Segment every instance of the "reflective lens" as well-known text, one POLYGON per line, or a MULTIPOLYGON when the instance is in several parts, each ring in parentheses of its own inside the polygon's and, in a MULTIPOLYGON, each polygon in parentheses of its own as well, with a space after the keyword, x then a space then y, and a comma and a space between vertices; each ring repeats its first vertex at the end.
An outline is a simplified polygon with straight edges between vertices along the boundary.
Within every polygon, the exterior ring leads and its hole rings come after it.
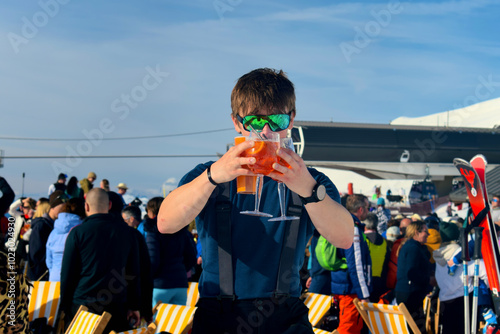
POLYGON ((290 114, 273 114, 271 115, 249 115, 242 118, 241 116, 237 115, 238 120, 243 126, 246 131, 251 131, 250 125, 255 131, 262 131, 266 125, 269 125, 270 129, 274 132, 286 130, 289 126, 290 122, 290 114))

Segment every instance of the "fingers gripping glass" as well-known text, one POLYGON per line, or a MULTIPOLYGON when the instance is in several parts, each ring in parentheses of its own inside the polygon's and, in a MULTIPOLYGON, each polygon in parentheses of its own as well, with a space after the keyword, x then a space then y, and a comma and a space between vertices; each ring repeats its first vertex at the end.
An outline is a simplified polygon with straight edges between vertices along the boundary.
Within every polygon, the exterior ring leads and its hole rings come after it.
POLYGON ((236 115, 237 120, 242 123, 243 127, 246 131, 251 131, 250 125, 255 131, 262 131, 267 124, 271 130, 271 131, 276 132, 285 130, 289 127, 290 123, 290 114, 273 114, 271 115, 250 115, 243 117, 236 115))

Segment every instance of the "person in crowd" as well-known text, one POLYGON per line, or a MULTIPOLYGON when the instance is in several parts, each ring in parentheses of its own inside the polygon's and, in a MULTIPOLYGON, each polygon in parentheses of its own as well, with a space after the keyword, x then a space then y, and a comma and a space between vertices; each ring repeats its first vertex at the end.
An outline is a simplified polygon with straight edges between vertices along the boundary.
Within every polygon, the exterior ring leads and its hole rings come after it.
MULTIPOLYGON (((461 249, 458 243, 459 235, 459 229, 456 224, 443 222, 440 229, 441 243, 439 248, 433 252, 436 263, 435 277, 439 288, 439 299, 441 303, 441 312, 439 320, 442 327, 443 333, 464 333, 464 321, 457 321, 464 318, 464 285, 462 279, 462 266, 458 266, 455 271, 450 272, 447 262, 455 256, 461 249)), ((469 272, 473 272, 472 262, 469 268, 469 272)), ((469 292, 472 292, 472 285, 470 285, 469 292)))
POLYGON ((187 300, 187 291, 188 285, 187 270, 196 265, 196 246, 188 238, 192 238, 187 228, 183 228, 177 232, 172 234, 163 234, 158 231, 157 224, 157 217, 163 198, 161 197, 154 197, 148 201, 146 209, 149 218, 146 222, 145 230, 147 231, 146 241, 148 248, 152 266, 152 273, 154 285, 153 294, 153 306, 159 301, 172 304, 185 305, 187 300))
POLYGON ((436 216, 430 215, 425 218, 424 222, 425 222, 428 228, 429 235, 427 239, 426 245, 428 249, 430 254, 431 254, 430 261, 434 268, 435 261, 433 256, 433 252, 440 247, 441 242, 441 238, 439 230, 440 223, 440 219, 436 216))
POLYGON ((64 249, 67 236, 72 228, 80 224, 85 217, 85 206, 83 198, 76 197, 70 199, 64 204, 59 213, 57 218, 54 223, 54 228, 50 234, 46 244, 46 265, 49 271, 49 281, 60 281, 61 268, 64 249))
MULTIPOLYGON (((149 257, 149 253, 145 238, 139 231, 138 229, 131 227, 134 236, 138 243, 138 247, 140 263, 139 262, 140 268, 140 311, 141 319, 143 319, 149 324, 152 320, 152 314, 153 282, 151 267, 151 262, 149 257)), ((123 217, 122 201, 120 195, 115 192, 109 191, 108 194, 111 205, 109 212, 112 215, 119 221, 125 221, 123 217)), ((125 222, 129 227, 130 223, 125 222)), ((139 216, 140 218, 140 211, 139 216)))
POLYGON ((94 188, 88 192, 85 201, 86 217, 81 224, 70 230, 66 240, 61 271, 61 303, 60 307, 71 320, 81 304, 87 306, 91 312, 101 314, 106 311, 112 314, 110 321, 105 329, 104 333, 114 330, 118 332, 128 330, 132 326, 139 326, 140 316, 140 253, 137 239, 134 230, 113 215, 109 213, 111 203, 107 192, 99 188, 94 188))
POLYGON ((354 241, 350 248, 346 249, 338 249, 338 253, 339 257, 345 259, 347 265, 347 269, 341 269, 331 272, 331 292, 338 304, 341 311, 339 317, 339 325, 337 329, 341 334, 348 333, 360 333, 363 328, 363 321, 352 301, 356 298, 368 302, 373 289, 372 284, 372 263, 368 246, 364 233, 364 225, 360 222, 366 220, 368 214, 369 202, 366 196, 359 194, 353 194, 348 197, 346 203, 346 208, 351 214, 355 224, 354 231, 354 241))
MULTIPOLYGON (((4 178, 0 176, 0 195, 1 193, 0 201, 0 214, 1 218, 0 223, 0 241, 4 241, 7 242, 9 238, 8 239, 9 222, 5 214, 9 209, 15 197, 15 193, 8 183, 4 178)), ((4 248, 1 245, 0 248, 4 248)))
POLYGON ((404 240, 406 229, 411 223, 413 221, 409 218, 403 218, 400 223, 400 237, 394 241, 391 249, 389 261, 388 263, 387 282, 386 284, 389 289, 394 289, 396 285, 397 277, 397 265, 398 261, 399 249, 401 245, 404 240))
POLYGON ((377 209, 376 213, 378 218, 378 225, 377 229, 379 233, 380 234, 384 233, 387 229, 387 225, 391 218, 391 213, 389 209, 385 208, 385 199, 381 197, 380 196, 377 200, 377 209))
POLYGON ((83 190, 78 186, 78 180, 75 176, 71 176, 69 180, 66 189, 66 194, 67 194, 69 198, 83 198, 84 196, 83 190))
MULTIPOLYGON (((30 333, 29 322, 29 314, 28 310, 30 286, 31 285, 21 267, 19 258, 10 256, 8 249, 5 250, 0 246, 0 289, 3 291, 0 294, 0 325, 1 323, 0 333, 30 333)), ((0 189, 2 182, 0 177, 0 189)))
POLYGON ((79 182, 80 184, 81 189, 83 192, 83 193, 85 197, 89 191, 93 188, 93 184, 97 177, 96 173, 92 172, 89 172, 87 178, 83 179, 79 182))
POLYGON ((330 271, 323 268, 319 263, 316 256, 315 249, 317 245, 320 235, 318 231, 314 230, 311 240, 310 251, 311 249, 310 260, 310 269, 309 274, 310 276, 306 285, 308 292, 315 293, 330 295, 331 291, 331 275, 330 271))
POLYGON ((35 212, 36 205, 36 201, 31 198, 19 198, 10 205, 8 213, 11 216, 15 218, 14 227, 13 242, 15 243, 16 255, 19 259, 23 260, 27 260, 28 256, 28 248, 29 238, 31 226, 31 221, 35 212), (28 235, 24 236, 27 231, 28 235))
POLYGON ((365 231, 364 231, 370 254, 372 266, 372 282, 373 290, 370 296, 370 302, 378 303, 380 296, 388 290, 386 285, 387 275, 387 270, 390 254, 390 250, 388 242, 377 232, 378 218, 376 214, 372 213, 368 213, 367 217, 363 222, 365 225, 365 231))
POLYGON ((57 182, 50 185, 48 191, 48 196, 50 196, 54 191, 59 190, 65 192, 67 187, 66 184, 67 175, 63 173, 58 174, 58 178, 57 182))
POLYGON ((109 180, 105 179, 102 179, 100 183, 100 188, 108 192, 110 191, 109 180))
POLYGON ((41 217, 37 218, 32 221, 32 230, 29 242, 28 267, 28 278, 31 280, 48 280, 48 269, 46 265, 46 246, 48 238, 54 227, 54 222, 57 218, 64 204, 68 199, 64 192, 60 190, 57 190, 50 195, 49 200, 50 210, 41 217))
MULTIPOLYGON (((282 288, 283 275, 278 275, 281 250, 284 242, 283 233, 286 226, 294 224, 287 221, 271 224, 265 219, 238 213, 243 210, 254 210, 254 200, 252 196, 238 196, 236 192, 236 177, 253 174, 242 166, 255 164, 255 158, 239 156, 255 144, 250 140, 230 148, 218 161, 198 165, 181 180, 179 186, 168 195, 162 204, 158 218, 158 226, 161 233, 174 233, 184 228, 195 218, 199 237, 202 247, 203 269, 199 283, 200 299, 193 321, 193 334, 220 332, 235 333, 239 330, 258 330, 277 333, 313 333, 308 318, 308 310, 299 298, 301 290, 299 271, 303 264, 305 248, 315 226, 321 235, 337 247, 348 248, 352 245, 354 228, 351 216, 340 204, 332 199, 339 195, 333 183, 323 174, 306 166, 301 157, 289 150, 281 148, 277 151, 279 156, 289 164, 290 168, 274 163, 273 170, 263 183, 261 210, 276 216, 280 215, 276 180, 284 182, 287 187, 287 202, 291 201, 293 192, 302 197, 302 204, 293 207, 302 211, 297 239, 292 266, 287 267, 287 280, 289 285, 285 295, 276 293, 277 287, 282 288), (232 208, 227 218, 220 216, 218 222, 230 227, 231 233, 217 237, 217 210, 221 207, 222 189, 230 189, 228 205, 232 208), (274 312, 257 324, 238 321, 260 312, 262 303, 272 303, 274 312), (221 267, 233 280, 219 279, 219 264, 218 247, 220 243, 231 245, 225 254, 221 254, 221 267)), ((232 119, 236 132, 248 136, 252 128, 265 136, 274 131, 284 138, 292 127, 296 115, 294 86, 283 71, 264 68, 254 70, 240 77, 231 94, 232 119)))
POLYGON ((388 228, 386 232, 386 240, 392 243, 389 245, 392 245, 401 235, 400 228, 397 226, 392 226, 388 228))
POLYGON ((500 195, 495 195, 492 197, 491 204, 491 208, 490 206, 491 211, 491 215, 492 219, 495 224, 500 225, 500 202, 499 204, 500 199, 500 195))
POLYGON ((127 191, 128 189, 127 185, 124 183, 119 183, 117 187, 118 189, 118 193, 121 197, 123 203, 123 207, 127 206, 127 204, 124 198, 123 197, 127 191))
POLYGON ((399 249, 397 272, 397 280, 395 290, 397 304, 404 303, 410 313, 422 332, 425 332, 425 316, 423 312, 423 301, 425 297, 431 290, 431 268, 429 251, 425 245, 428 235, 428 229, 426 225, 423 221, 417 221, 411 223, 406 229, 404 241, 399 249))
POLYGON ((122 211, 122 217, 125 222, 130 226, 136 229, 142 234, 145 239, 146 237, 145 224, 145 220, 142 220, 141 215, 142 213, 139 207, 132 205, 128 206, 126 206, 122 211))

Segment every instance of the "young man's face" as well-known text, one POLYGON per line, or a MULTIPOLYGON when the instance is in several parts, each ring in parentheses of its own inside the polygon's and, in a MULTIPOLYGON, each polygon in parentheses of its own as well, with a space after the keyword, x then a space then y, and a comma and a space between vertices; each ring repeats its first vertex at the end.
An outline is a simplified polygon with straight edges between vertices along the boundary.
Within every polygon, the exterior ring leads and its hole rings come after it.
POLYGON ((493 197, 491 205, 492 208, 495 208, 500 207, 499 198, 495 196, 496 197, 493 197))
MULTIPOLYGON (((242 123, 236 118, 232 116, 233 123, 236 131, 240 133, 244 136, 249 136, 249 131, 244 128, 242 123)), ((294 116, 292 112, 290 115, 290 122, 289 126, 285 129, 280 131, 274 131, 280 134, 280 138, 284 138, 288 136, 287 135, 288 130, 293 128, 294 116)), ((270 115, 275 113, 274 110, 268 109, 263 109, 256 114, 259 115, 270 115)), ((267 134, 273 132, 268 124, 262 129, 261 133, 267 134)), ((247 116, 247 114, 240 113, 239 116, 243 117, 247 116)), ((289 113, 287 109, 286 111, 287 115, 289 113)))

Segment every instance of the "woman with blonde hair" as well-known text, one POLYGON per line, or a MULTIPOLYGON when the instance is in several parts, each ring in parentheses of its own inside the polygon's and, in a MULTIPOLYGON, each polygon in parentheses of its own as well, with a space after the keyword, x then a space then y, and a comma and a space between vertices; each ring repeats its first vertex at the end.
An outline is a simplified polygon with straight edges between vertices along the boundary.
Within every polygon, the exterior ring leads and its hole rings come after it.
POLYGON ((37 205, 35 213, 33 217, 34 218, 42 217, 44 214, 48 214, 48 213, 50 209, 50 205, 48 201, 46 202, 41 202, 41 203, 37 205))
POLYGON ((406 229, 406 237, 399 250, 397 273, 397 281, 395 289, 397 304, 404 303, 417 324, 421 324, 420 320, 425 318, 423 311, 423 301, 425 297, 431 290, 431 273, 430 254, 425 244, 429 234, 427 226, 423 221, 413 221, 406 229))

